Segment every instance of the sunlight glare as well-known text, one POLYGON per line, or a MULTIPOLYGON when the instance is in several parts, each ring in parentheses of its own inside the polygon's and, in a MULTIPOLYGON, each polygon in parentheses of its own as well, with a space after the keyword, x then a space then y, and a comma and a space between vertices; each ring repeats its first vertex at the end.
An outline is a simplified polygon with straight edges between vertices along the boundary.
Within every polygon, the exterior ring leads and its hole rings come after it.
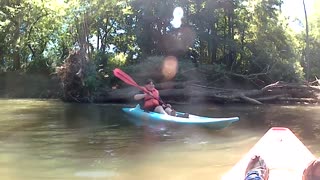
POLYGON ((174 28, 179 28, 181 25, 182 24, 181 19, 174 19, 171 21, 171 25, 172 24, 174 28))
POLYGON ((181 19, 182 18, 184 13, 182 8, 180 7, 176 7, 173 12, 173 17, 176 18, 181 19))
MULTIPOLYGON (((283 3, 282 8, 281 6, 283 15, 289 18, 289 26, 296 32, 300 32, 304 30, 305 26, 305 16, 303 6, 303 1, 301 0, 284 0, 283 3)), ((305 3, 307 12, 307 16, 311 16, 315 12, 313 7, 315 0, 306 0, 305 3)))
POLYGON ((57 0, 57 3, 61 5, 62 4, 64 4, 64 0, 57 0))
POLYGON ((172 19, 171 23, 174 28, 178 28, 180 27, 182 23, 181 20, 183 17, 184 13, 182 8, 180 7, 176 7, 173 12, 173 21, 172 19))

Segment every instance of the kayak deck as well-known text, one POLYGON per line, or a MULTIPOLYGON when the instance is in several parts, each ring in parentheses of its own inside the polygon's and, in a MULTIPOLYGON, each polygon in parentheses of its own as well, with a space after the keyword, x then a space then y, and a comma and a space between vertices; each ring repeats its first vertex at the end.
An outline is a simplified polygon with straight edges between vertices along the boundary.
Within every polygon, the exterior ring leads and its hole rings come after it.
POLYGON ((270 170, 269 175, 269 180, 281 180, 285 179, 292 180, 301 180, 304 168, 315 158, 314 156, 307 148, 288 128, 278 127, 274 127, 269 130, 254 146, 233 168, 222 177, 222 180, 243 180, 245 176, 245 171, 248 164, 250 160, 254 155, 258 155, 265 160, 266 163, 270 170))
MULTIPOLYGON (((168 122, 182 124, 183 124, 204 125, 217 128, 218 129, 224 128, 228 126, 234 122, 239 120, 239 118, 237 117, 223 118, 213 118, 194 115, 190 114, 189 118, 185 118, 172 116, 165 114, 161 114, 154 112, 145 112, 145 111, 141 109, 139 105, 135 106, 137 107, 131 108, 122 108, 123 111, 139 120, 146 120, 154 122, 168 122)), ((181 112, 176 112, 181 114, 183 113, 181 112)))

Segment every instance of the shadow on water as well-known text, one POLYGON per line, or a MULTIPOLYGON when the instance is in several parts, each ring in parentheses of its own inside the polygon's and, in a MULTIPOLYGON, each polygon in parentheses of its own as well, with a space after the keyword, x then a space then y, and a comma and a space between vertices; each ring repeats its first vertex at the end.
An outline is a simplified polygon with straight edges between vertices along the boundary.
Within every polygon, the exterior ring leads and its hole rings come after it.
POLYGON ((65 121, 67 127, 70 128, 93 127, 100 126, 125 126, 129 125, 128 121, 124 120, 122 116, 121 106, 100 105, 84 104, 66 104, 65 106, 64 104, 64 109, 62 115, 61 120, 65 121))

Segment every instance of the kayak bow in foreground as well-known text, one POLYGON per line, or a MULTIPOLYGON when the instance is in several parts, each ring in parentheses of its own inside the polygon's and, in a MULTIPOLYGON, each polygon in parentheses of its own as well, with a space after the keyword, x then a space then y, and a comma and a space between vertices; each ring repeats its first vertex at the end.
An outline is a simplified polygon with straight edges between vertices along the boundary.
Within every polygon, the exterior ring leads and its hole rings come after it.
POLYGON ((245 176, 245 171, 248 164, 251 158, 255 155, 257 155, 264 159, 266 164, 270 171, 269 174, 269 180, 301 180, 304 168, 307 167, 308 163, 312 161, 315 157, 299 139, 288 128, 278 127, 274 127, 269 130, 254 146, 233 168, 222 177, 222 180, 243 180, 245 176))

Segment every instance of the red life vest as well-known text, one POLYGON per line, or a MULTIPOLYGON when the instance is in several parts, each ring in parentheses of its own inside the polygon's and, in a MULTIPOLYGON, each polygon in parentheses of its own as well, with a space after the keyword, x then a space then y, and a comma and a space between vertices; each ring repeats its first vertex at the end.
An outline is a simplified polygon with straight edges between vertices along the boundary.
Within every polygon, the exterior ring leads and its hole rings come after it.
POLYGON ((154 96, 153 97, 149 95, 146 95, 144 99, 144 108, 147 109, 155 108, 155 107, 160 105, 159 101, 158 99, 160 98, 158 90, 154 88, 152 91, 148 90, 145 88, 144 87, 146 93, 147 92, 152 92, 150 93, 154 96))

